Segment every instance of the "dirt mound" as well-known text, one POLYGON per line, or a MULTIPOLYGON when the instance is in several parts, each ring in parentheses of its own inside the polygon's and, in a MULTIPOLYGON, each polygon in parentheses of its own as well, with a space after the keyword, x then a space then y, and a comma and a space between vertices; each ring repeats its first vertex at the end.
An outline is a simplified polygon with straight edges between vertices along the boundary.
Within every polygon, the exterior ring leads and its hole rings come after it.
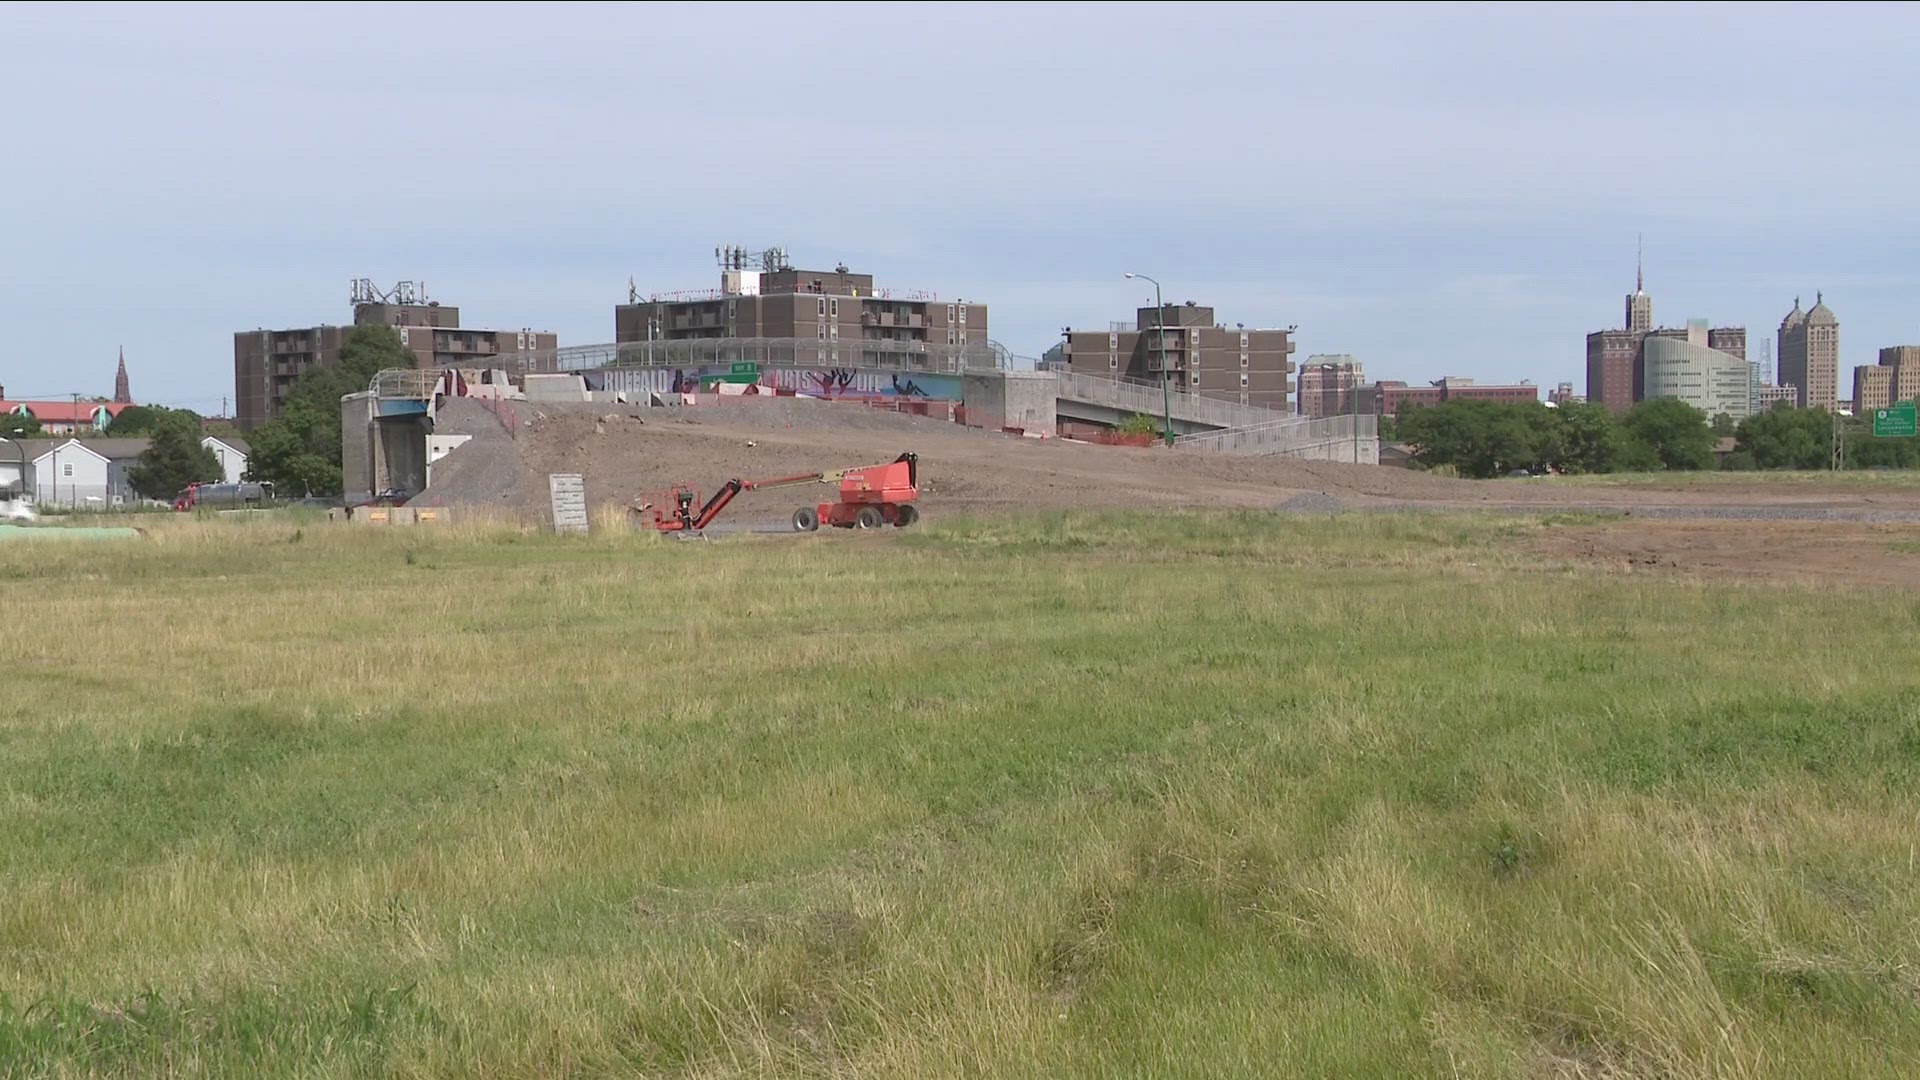
MULTIPOLYGON (((435 465, 434 501, 512 505, 535 518, 545 516, 549 472, 581 473, 593 505, 628 504, 654 497, 676 483, 688 483, 704 497, 729 478, 760 479, 885 462, 908 450, 921 456, 922 509, 929 512, 1018 508, 1171 508, 1529 510, 1651 506, 1854 505, 1865 503, 1920 508, 1920 488, 1852 493, 1825 488, 1796 491, 1703 484, 1580 485, 1537 480, 1458 480, 1390 467, 1224 455, 1191 449, 1107 447, 1056 439, 1041 440, 961 427, 942 418, 911 416, 854 404, 790 398, 745 398, 685 407, 650 407, 634 404, 521 404, 515 440, 478 404, 458 402, 442 412, 442 430, 455 423, 476 438, 435 465)), ((744 493, 727 512, 726 523, 751 528, 781 526, 796 507, 830 497, 830 488, 800 488, 744 493)))
MULTIPOLYGON (((1271 507, 1294 496, 1317 493, 1342 505, 1469 496, 1481 485, 1392 469, 1268 458, 1231 457, 1197 451, 1095 446, 1059 440, 1041 440, 965 428, 941 418, 913 416, 844 403, 776 398, 749 399, 673 409, 574 405, 529 407, 519 443, 524 465, 522 488, 528 510, 542 506, 547 472, 580 472, 594 503, 633 503, 685 482, 704 495, 728 478, 756 479, 884 462, 909 449, 920 455, 923 509, 935 513, 946 509, 1187 507, 1271 507)), ((799 505, 828 497, 825 488, 745 493, 728 512, 729 520, 746 526, 778 525, 799 505)))

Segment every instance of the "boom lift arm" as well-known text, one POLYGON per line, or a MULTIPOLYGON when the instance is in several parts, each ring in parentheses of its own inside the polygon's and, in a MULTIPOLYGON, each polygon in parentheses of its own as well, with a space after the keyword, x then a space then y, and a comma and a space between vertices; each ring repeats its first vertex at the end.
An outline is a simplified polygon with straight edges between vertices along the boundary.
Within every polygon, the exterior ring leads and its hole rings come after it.
POLYGON ((697 492, 682 484, 672 488, 670 507, 654 507, 654 527, 662 531, 683 532, 704 530, 741 492, 815 483, 839 483, 841 500, 801 510, 795 517, 796 528, 808 530, 822 524, 869 527, 885 522, 901 526, 917 520, 918 515, 909 504, 917 497, 917 455, 907 452, 887 464, 750 481, 734 478, 721 485, 696 511, 697 492), (874 507, 870 515, 862 517, 862 508, 874 507))

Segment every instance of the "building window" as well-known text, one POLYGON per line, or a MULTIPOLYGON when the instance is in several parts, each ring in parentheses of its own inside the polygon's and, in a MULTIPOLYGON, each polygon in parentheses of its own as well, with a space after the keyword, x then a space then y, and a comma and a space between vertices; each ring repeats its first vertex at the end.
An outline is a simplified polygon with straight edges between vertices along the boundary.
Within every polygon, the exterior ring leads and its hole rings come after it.
POLYGON ((1117 369, 1118 365, 1118 361, 1117 356, 1111 356, 1110 354, 1109 363, 1110 369, 1117 369))
POLYGON ((948 323, 951 324, 955 321, 955 307, 951 305, 946 306, 946 315, 948 323))
POLYGON ((826 313, 826 302, 824 298, 817 300, 817 314, 823 317, 826 313))
POLYGON ((838 303, 837 298, 830 301, 830 314, 837 319, 838 313, 838 303))
POLYGON ((946 330, 947 344, 951 345, 955 343, 955 331, 950 327, 946 330))
POLYGON ((1246 388, 1249 384, 1249 378, 1247 372, 1241 372, 1239 378, 1240 387, 1246 388))
POLYGON ((62 476, 68 478, 72 477, 74 473, 74 466, 70 463, 64 463, 62 467, 62 476))

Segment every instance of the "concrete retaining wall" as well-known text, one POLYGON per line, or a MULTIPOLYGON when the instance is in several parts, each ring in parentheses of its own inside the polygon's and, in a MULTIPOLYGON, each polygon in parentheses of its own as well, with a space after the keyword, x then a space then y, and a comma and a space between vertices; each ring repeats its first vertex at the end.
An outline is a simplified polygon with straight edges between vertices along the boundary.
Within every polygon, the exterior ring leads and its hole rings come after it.
POLYGON ((1050 372, 997 371, 993 372, 970 372, 961 376, 963 402, 969 425, 1010 427, 1047 434, 1053 434, 1057 424, 1055 378, 1050 372))

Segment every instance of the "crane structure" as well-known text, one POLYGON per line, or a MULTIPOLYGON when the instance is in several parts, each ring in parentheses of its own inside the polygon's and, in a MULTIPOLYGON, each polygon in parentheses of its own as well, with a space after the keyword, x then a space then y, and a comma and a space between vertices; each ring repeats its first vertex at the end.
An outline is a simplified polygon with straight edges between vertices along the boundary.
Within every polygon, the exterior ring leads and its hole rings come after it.
POLYGON ((841 528, 874 529, 889 525, 902 528, 917 522, 917 455, 907 451, 890 463, 849 469, 808 473, 762 480, 730 479, 702 503, 695 489, 685 484, 674 485, 657 503, 651 501, 633 508, 638 512, 652 511, 652 527, 664 532, 694 532, 706 529, 741 492, 817 483, 839 484, 838 500, 799 508, 790 518, 794 531, 814 532, 822 525, 841 528))

